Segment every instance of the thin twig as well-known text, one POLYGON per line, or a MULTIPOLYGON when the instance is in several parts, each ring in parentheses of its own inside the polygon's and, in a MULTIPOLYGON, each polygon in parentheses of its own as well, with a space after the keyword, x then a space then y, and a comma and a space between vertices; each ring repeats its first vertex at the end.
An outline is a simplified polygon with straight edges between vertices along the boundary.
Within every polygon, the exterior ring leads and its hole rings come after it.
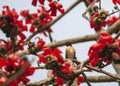
POLYGON ((99 11, 101 8, 101 0, 99 0, 99 11))
POLYGON ((120 9, 116 10, 118 11, 114 11, 111 13, 107 15, 110 16, 114 14, 115 13, 120 12, 120 9))
POLYGON ((83 14, 82 15, 85 19, 89 21, 89 19, 86 15, 87 13, 91 8, 97 1, 98 0, 94 0, 87 8, 83 14))
MULTIPOLYGON (((112 74, 104 70, 97 68, 87 65, 84 66, 87 68, 93 70, 97 72, 105 74, 115 79, 116 79, 116 81, 120 82, 120 77, 115 76, 112 74)), ((73 60, 75 63, 79 64, 82 63, 76 60, 73 60)))
MULTIPOLYGON (((86 67, 92 70, 105 74, 117 80, 118 78, 120 80, 120 77, 117 77, 110 73, 104 70, 97 68, 96 68, 86 65, 86 67)), ((119 82, 120 82, 120 81, 119 81, 119 82)))
POLYGON ((87 64, 89 60, 88 59, 86 60, 82 62, 81 61, 80 68, 78 69, 82 70, 83 67, 87 64))
POLYGON ((51 34, 48 30, 47 33, 48 31, 48 35, 51 43, 52 41, 53 43, 53 39, 51 34))
POLYGON ((39 66, 34 69, 46 69, 46 67, 44 66, 39 66))
MULTIPOLYGON (((89 0, 83 0, 85 4, 86 8, 90 5, 90 4, 89 0)), ((89 15, 91 18, 92 14, 92 9, 90 9, 89 11, 89 15)))
POLYGON ((82 74, 85 80, 85 82, 89 85, 87 86, 92 86, 88 80, 86 74, 83 72, 82 74))

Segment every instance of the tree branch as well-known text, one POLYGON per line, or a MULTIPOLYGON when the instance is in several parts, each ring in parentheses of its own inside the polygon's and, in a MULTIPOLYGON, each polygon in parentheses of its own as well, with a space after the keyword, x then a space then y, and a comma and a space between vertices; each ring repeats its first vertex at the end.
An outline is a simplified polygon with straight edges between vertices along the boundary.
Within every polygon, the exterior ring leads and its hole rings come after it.
MULTIPOLYGON (((52 47, 58 47, 63 46, 66 44, 64 43, 70 42, 72 44, 83 42, 94 41, 98 39, 99 37, 99 33, 94 33, 96 34, 86 35, 81 37, 77 37, 68 39, 55 42, 54 42, 47 44, 47 46, 52 47)), ((112 25, 108 28, 107 32, 110 34, 116 33, 119 29, 120 27, 120 19, 117 21, 112 25)))
MULTIPOLYGON (((87 76, 87 80, 90 82, 95 83, 100 82, 104 83, 102 82, 116 82, 116 79, 113 78, 108 76, 103 75, 101 76, 87 76)), ((120 77, 120 75, 118 74, 114 74, 114 76, 120 77)))
POLYGON ((48 77, 47 79, 36 82, 32 83, 29 83, 25 86, 43 86, 45 84, 51 83, 52 80, 54 80, 54 77, 48 77))
MULTIPOLYGON (((101 76, 88 76, 86 77, 88 81, 94 83, 98 83, 98 82, 100 83, 103 82, 101 83, 106 82, 116 82, 116 79, 113 78, 108 76, 103 75, 101 76)), ((39 86, 50 82, 54 79, 51 77, 48 78, 44 80, 32 83, 28 83, 27 86, 39 86)), ((120 77, 120 75, 118 74, 114 74, 114 76, 119 77, 120 77)), ((84 82, 85 84, 85 81, 84 82)))
POLYGON ((107 32, 110 34, 117 33, 120 28, 120 19, 118 20, 113 24, 109 27, 108 26, 107 32))
MULTIPOLYGON (((100 35, 99 35, 98 31, 97 33, 83 36, 79 37, 72 38, 68 39, 55 42, 50 43, 45 45, 46 46, 54 48, 55 47, 59 47, 63 46, 67 43, 69 42, 69 43, 73 44, 83 42, 94 41, 98 39, 100 35)), ((108 28, 108 30, 105 30, 110 34, 117 33, 118 29, 119 31, 120 25, 120 19, 117 21, 108 28)), ((40 50, 36 45, 33 50, 33 52, 39 52, 40 50)))

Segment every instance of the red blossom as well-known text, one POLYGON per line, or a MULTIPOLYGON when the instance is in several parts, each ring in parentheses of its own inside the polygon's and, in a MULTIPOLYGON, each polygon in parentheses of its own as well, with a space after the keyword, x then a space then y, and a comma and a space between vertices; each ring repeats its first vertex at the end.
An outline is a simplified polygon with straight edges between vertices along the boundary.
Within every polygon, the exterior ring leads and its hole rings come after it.
POLYGON ((45 47, 43 50, 46 56, 47 55, 51 55, 53 52, 51 48, 49 47, 45 47))
MULTIPOLYGON (((100 57, 101 59, 100 55, 101 51, 107 46, 111 45, 113 42, 113 38, 112 38, 110 34, 109 36, 109 34, 105 32, 101 32, 100 34, 101 34, 100 38, 98 39, 96 44, 93 44, 90 48, 88 52, 89 57, 90 65, 95 66, 97 66, 97 63, 101 60, 100 57)), ((108 60, 104 59, 106 57, 102 58, 104 62, 105 61, 107 65, 109 62, 108 60)))
POLYGON ((113 42, 113 39, 110 34, 109 34, 104 31, 100 32, 101 36, 97 41, 97 43, 101 43, 105 45, 110 44, 114 43, 113 42))
POLYGON ((30 31, 30 32, 34 33, 35 31, 35 27, 32 25, 31 24, 30 31))
POLYGON ((15 20, 18 19, 19 15, 18 17, 18 14, 15 9, 10 10, 9 7, 10 6, 5 5, 7 6, 3 6, 3 9, 6 9, 4 10, 2 10, 2 15, 8 15, 15 20))
POLYGON ((5 67, 4 67, 6 72, 8 73, 6 74, 10 74, 15 73, 16 70, 17 72, 17 67, 20 63, 20 60, 16 59, 8 58, 6 61, 5 67), (18 63, 18 64, 17 65, 17 63, 18 63))
POLYGON ((54 1, 52 2, 50 2, 49 7, 50 5, 50 10, 49 11, 51 12, 51 16, 56 16, 57 10, 63 14, 64 14, 64 10, 62 4, 57 3, 59 2, 54 1))
POLYGON ((57 62, 64 63, 63 57, 61 55, 62 52, 60 52, 62 51, 57 48, 55 48, 53 54, 53 56, 56 56, 57 60, 59 61, 57 62))
POLYGON ((116 4, 114 5, 119 4, 120 4, 120 0, 112 0, 113 4, 116 4))
POLYGON ((44 63, 48 63, 47 62, 46 58, 44 54, 40 54, 39 57, 39 62, 42 63, 40 62, 44 63))
POLYGON ((19 18, 18 20, 19 16, 15 9, 9 10, 11 9, 7 6, 3 6, 2 17, 0 20, 1 21, 0 26, 2 27, 0 27, 2 31, 6 34, 7 37, 14 37, 18 36, 22 39, 20 40, 24 40, 26 37, 23 33, 23 31, 27 31, 27 26, 23 24, 23 20, 19 20, 19 18))
POLYGON ((21 39, 22 40, 26 39, 26 37, 22 32, 20 33, 19 34, 19 35, 21 39))
POLYGON ((91 60, 90 63, 91 66, 96 67, 97 65, 97 63, 101 60, 99 58, 95 58, 91 60))
POLYGON ((92 17, 89 22, 90 22, 90 25, 92 29, 93 27, 95 31, 97 31, 101 30, 102 27, 105 27, 106 23, 107 22, 103 19, 99 18, 99 14, 100 15, 97 11, 92 17))
POLYGON ((28 76, 33 75, 34 71, 35 71, 35 67, 30 67, 32 66, 28 67, 23 75, 24 76, 28 76))
POLYGON ((32 5, 35 6, 37 5, 37 0, 32 0, 32 5))
POLYGON ((0 70, 6 63, 6 62, 1 56, 0 59, 0 70))
POLYGON ((51 59, 55 59, 60 63, 64 63, 64 60, 62 56, 61 55, 61 51, 57 48, 56 47, 53 51, 50 47, 44 47, 43 50, 44 52, 41 54, 39 56, 40 59, 39 60, 40 62, 47 63, 46 55, 47 56, 48 55, 54 58, 51 59))
POLYGON ((57 84, 61 86, 62 86, 64 82, 63 81, 61 78, 58 77, 57 76, 55 80, 56 84, 57 84))
POLYGON ((37 37, 38 39, 37 45, 39 49, 42 49, 44 47, 45 41, 41 38, 37 37))
POLYGON ((16 46, 19 50, 23 50, 24 48, 25 41, 23 40, 17 40, 17 42, 18 42, 16 46))
POLYGON ((60 69, 63 73, 67 75, 71 75, 73 72, 72 68, 69 62, 64 62, 62 66, 61 65, 60 69))
POLYGON ((24 17, 28 17, 29 13, 29 10, 22 10, 20 13, 20 15, 24 17))
POLYGON ((115 16, 113 16, 107 19, 107 24, 110 25, 114 24, 119 18, 115 16))
POLYGON ((52 19, 52 18, 47 11, 43 6, 40 6, 39 10, 38 8, 38 14, 40 14, 39 17, 40 21, 39 19, 39 23, 43 24, 44 25, 45 25, 53 20, 52 19))
MULTIPOLYGON (((22 68, 26 66, 26 64, 30 64, 25 60, 20 59, 23 57, 16 56, 20 54, 15 54, 15 57, 11 58, 7 57, 9 58, 5 60, 0 60, 1 61, 3 62, 0 62, 1 63, 5 62, 4 63, 4 65, 2 67, 2 71, 8 76, 10 76, 14 74, 20 70, 22 68)), ((16 80, 12 81, 10 84, 10 86, 17 86, 21 81, 24 85, 25 84, 29 81, 31 81, 26 77, 32 75, 33 75, 33 74, 35 70, 35 68, 29 65, 29 66, 25 71, 20 77, 16 78, 16 80)), ((5 79, 6 81, 7 77, 2 77, 4 78, 0 78, 1 82, 0 80, 0 85, 2 83, 2 79, 5 79)))
POLYGON ((77 79, 77 84, 79 85, 84 82, 84 77, 82 76, 78 76, 77 79))
MULTIPOLYGON (((30 32, 33 33, 37 30, 35 29, 39 29, 41 27, 46 25, 52 21, 52 17, 50 16, 48 12, 44 7, 45 6, 40 6, 38 10, 38 13, 34 13, 30 14, 29 15, 28 10, 23 11, 22 10, 21 15, 25 18, 26 24, 31 24, 30 28, 30 32)), ((50 29, 49 27, 47 30, 40 32, 43 33, 46 37, 47 35, 45 31, 53 32, 52 31, 51 27, 50 29)))
POLYGON ((93 44, 90 48, 88 52, 90 64, 93 66, 97 66, 96 65, 99 61, 99 54, 101 50, 105 47, 105 45, 100 43, 96 43, 98 44, 93 44))

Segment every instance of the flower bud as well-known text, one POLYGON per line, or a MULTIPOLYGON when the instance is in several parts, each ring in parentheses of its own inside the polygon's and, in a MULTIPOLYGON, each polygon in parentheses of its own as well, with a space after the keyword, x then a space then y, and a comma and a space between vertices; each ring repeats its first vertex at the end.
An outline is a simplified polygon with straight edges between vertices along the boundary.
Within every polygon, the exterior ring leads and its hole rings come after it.
POLYGON ((106 18, 108 15, 108 11, 104 10, 101 10, 100 12, 100 16, 102 19, 106 19, 106 18))
POLYGON ((102 21, 102 19, 98 17, 94 18, 94 21, 95 25, 100 25, 102 21))

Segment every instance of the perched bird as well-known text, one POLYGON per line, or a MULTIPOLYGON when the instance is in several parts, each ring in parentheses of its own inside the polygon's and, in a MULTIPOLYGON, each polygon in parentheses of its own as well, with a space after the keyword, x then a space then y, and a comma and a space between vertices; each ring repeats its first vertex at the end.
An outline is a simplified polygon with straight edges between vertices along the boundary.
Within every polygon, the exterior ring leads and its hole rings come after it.
POLYGON ((66 43, 66 47, 67 45, 66 50, 66 59, 76 59, 76 52, 72 45, 70 43, 66 43))

